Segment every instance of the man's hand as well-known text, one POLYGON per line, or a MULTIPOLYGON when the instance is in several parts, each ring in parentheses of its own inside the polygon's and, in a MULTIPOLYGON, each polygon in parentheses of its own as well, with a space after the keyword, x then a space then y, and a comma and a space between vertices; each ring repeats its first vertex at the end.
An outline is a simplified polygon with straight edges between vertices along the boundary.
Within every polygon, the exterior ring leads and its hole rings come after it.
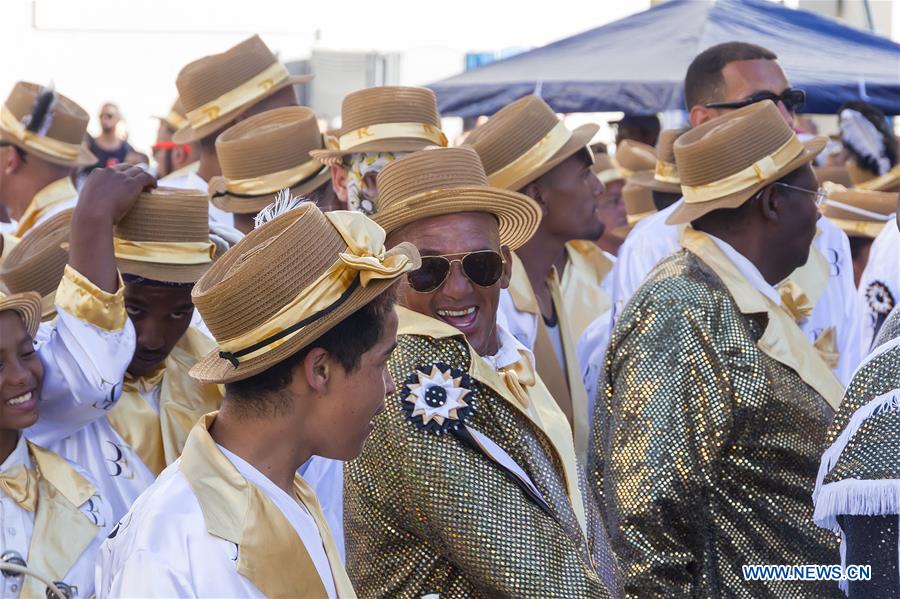
POLYGON ((109 293, 115 293, 119 287, 113 245, 113 228, 130 210, 141 193, 146 189, 155 187, 156 183, 152 176, 136 166, 123 164, 110 168, 96 169, 89 175, 81 192, 73 215, 70 235, 69 264, 99 288, 109 293))

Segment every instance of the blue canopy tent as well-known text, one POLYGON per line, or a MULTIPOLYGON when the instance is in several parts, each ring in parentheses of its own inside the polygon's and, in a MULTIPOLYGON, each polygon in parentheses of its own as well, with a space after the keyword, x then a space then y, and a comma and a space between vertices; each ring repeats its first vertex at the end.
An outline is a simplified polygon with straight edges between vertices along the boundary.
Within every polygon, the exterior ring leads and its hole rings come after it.
POLYGON ((701 51, 718 43, 735 40, 756 43, 775 52, 793 85, 807 90, 808 100, 803 112, 833 114, 844 101, 861 98, 881 108, 887 114, 900 114, 900 44, 806 11, 790 9, 765 0, 671 0, 648 10, 540 48, 463 73, 430 85, 437 95, 439 109, 443 115, 470 116, 489 115, 518 98, 531 93, 538 94, 560 113, 618 111, 634 114, 650 114, 683 107, 683 78, 690 61, 701 51))

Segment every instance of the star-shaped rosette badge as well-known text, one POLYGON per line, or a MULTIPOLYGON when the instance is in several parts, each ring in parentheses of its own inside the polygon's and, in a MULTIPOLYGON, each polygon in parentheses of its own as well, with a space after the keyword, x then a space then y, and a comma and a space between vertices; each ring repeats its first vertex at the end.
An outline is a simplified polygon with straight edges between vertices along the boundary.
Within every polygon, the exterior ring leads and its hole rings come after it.
POLYGON ((405 381, 400 394, 403 407, 409 419, 420 428, 438 434, 458 428, 475 408, 472 404, 473 395, 471 378, 464 371, 453 368, 446 364, 438 362, 429 366, 418 367, 405 381))

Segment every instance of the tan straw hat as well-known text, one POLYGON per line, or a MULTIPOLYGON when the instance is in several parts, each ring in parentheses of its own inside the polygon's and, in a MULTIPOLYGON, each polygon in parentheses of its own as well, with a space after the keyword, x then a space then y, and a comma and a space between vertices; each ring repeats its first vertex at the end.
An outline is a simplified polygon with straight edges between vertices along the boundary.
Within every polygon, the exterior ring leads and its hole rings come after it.
POLYGON ((305 107, 284 107, 264 112, 242 121, 225 131, 216 140, 217 153, 223 176, 212 177, 209 184, 211 202, 220 209, 235 213, 256 213, 275 201, 275 194, 288 187, 293 195, 305 196, 330 181, 330 169, 310 157, 310 151, 323 148, 323 143, 314 111, 305 107))
POLYGON ((816 137, 802 143, 785 122, 775 104, 768 99, 727 113, 690 130, 677 139, 674 146, 684 201, 667 220, 667 224, 681 224, 690 222, 714 210, 740 206, 762 189, 786 175, 811 162, 827 143, 827 137, 816 137))
POLYGON ((206 383, 227 383, 248 378, 282 361, 305 347, 389 288, 399 277, 420 265, 418 252, 412 244, 404 243, 387 252, 384 247, 384 231, 361 213, 342 211, 323 213, 311 202, 305 203, 258 227, 219 259, 193 289, 192 296, 196 306, 219 346, 194 366, 189 373, 196 379, 206 383))
POLYGON ((651 170, 644 170, 634 173, 631 179, 634 183, 642 185, 652 190, 672 194, 681 194, 681 189, 678 171, 675 161, 674 146, 675 142, 688 128, 666 129, 660 133, 656 149, 657 159, 655 165, 651 166, 651 170))
POLYGON ((313 157, 327 165, 339 165, 349 154, 371 152, 411 152, 431 146, 447 147, 447 140, 442 130, 434 93, 429 89, 420 87, 382 86, 364 89, 352 93, 343 98, 341 114, 341 130, 330 139, 330 149, 311 152, 313 157))
POLYGON ((55 296, 68 260, 67 246, 73 210, 70 209, 56 214, 31 230, 7 256, 0 267, 0 278, 10 293, 36 292, 41 296, 42 308, 42 319, 49 320, 55 315, 55 296))
POLYGON ((843 230, 849 236, 875 238, 889 221, 892 221, 897 204, 897 195, 892 193, 854 189, 847 189, 840 185, 832 184, 826 184, 827 198, 821 209, 822 214, 843 230))
POLYGON ((846 187, 851 187, 853 184, 848 169, 844 166, 824 165, 826 166, 813 166, 813 169, 820 184, 831 182, 846 187))
POLYGON ((157 281, 176 283, 195 283, 212 264, 216 246, 209 239, 208 195, 200 191, 162 187, 140 194, 129 213, 114 227, 114 247, 119 270, 123 273, 157 281))
POLYGON ((187 119, 183 105, 181 102, 180 98, 177 98, 166 116, 159 116, 155 117, 166 124, 173 132, 180 129, 187 124, 187 119))
POLYGON ((373 219, 389 233, 407 224, 429 217, 464 212, 489 212, 498 218, 501 243, 514 250, 530 239, 540 225, 541 213, 536 203, 525 195, 490 186, 477 153, 472 148, 461 147, 423 150, 403 157, 389 164, 377 176, 379 195, 375 202, 377 209, 373 219))
POLYGON ((616 236, 625 237, 640 220, 657 212, 653 199, 652 191, 650 188, 634 183, 629 178, 622 190, 623 201, 626 212, 627 226, 615 229, 613 232, 616 236))
POLYGON ((465 145, 472 147, 480 156, 491 186, 518 191, 577 152, 585 150, 592 161, 593 157, 587 146, 599 128, 597 124, 585 124, 571 132, 546 102, 536 96, 526 96, 501 109, 484 124, 476 129, 467 137, 465 145))
POLYGON ((657 158, 656 148, 638 141, 627 139, 622 141, 617 145, 614 160, 620 170, 625 177, 629 177, 635 172, 655 169, 657 158))
POLYGON ((88 166, 97 163, 97 159, 84 143, 89 117, 86 111, 73 101, 49 88, 45 88, 33 83, 17 82, 0 111, 0 138, 45 161, 64 166, 88 166))
POLYGON ((17 312, 23 320, 26 329, 30 337, 34 338, 37 332, 41 322, 41 298, 39 294, 35 292, 30 292, 7 295, 0 291, 0 312, 9 310, 17 312))
POLYGON ((224 52, 204 57, 186 65, 177 76, 176 83, 188 123, 173 135, 173 142, 184 144, 200 140, 219 130, 248 108, 286 87, 310 81, 313 75, 292 76, 260 38, 255 35, 224 52))
POLYGON ((613 181, 624 180, 625 176, 622 171, 609 155, 605 152, 595 152, 593 155, 594 163, 591 169, 601 182, 605 184, 613 181))
MULTIPOLYGON (((900 164, 897 164, 884 174, 880 176, 868 179, 856 184, 856 188, 875 191, 886 191, 895 192, 900 190, 900 164)), ((851 161, 847 163, 848 169, 854 165, 851 161)))

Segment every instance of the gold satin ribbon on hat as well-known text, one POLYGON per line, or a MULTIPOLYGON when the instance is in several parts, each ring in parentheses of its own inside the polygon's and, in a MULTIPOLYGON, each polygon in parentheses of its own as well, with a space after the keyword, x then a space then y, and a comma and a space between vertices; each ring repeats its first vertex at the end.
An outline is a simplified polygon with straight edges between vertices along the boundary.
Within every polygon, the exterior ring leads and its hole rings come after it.
POLYGON ((761 182, 771 180, 777 174, 779 170, 787 165, 804 151, 806 147, 793 133, 788 141, 772 153, 760 159, 750 166, 714 182, 693 186, 681 184, 685 204, 694 204, 712 201, 748 189, 761 182))
POLYGON ((827 217, 826 218, 841 229, 845 233, 849 236, 862 236, 874 239, 879 235, 884 228, 887 222, 864 221, 827 217))
POLYGON ((111 294, 97 287, 71 266, 65 265, 63 277, 56 292, 56 305, 81 320, 106 331, 120 331, 125 325, 127 317, 124 305, 124 284, 121 277, 118 273, 118 287, 116 293, 111 294))
POLYGON ((19 220, 16 236, 21 238, 50 210, 60 204, 73 199, 79 195, 77 190, 69 177, 64 177, 46 186, 36 194, 19 220))
POLYGON ((186 118, 174 110, 170 110, 168 114, 163 119, 166 123, 170 127, 175 130, 179 129, 187 122, 186 118))
POLYGON ((629 226, 633 226, 643 219, 656 213, 658 210, 653 210, 634 214, 626 214, 626 220, 629 226))
POLYGON ((240 179, 233 179, 225 178, 225 186, 227 191, 235 194, 248 195, 264 195, 277 192, 286 188, 290 189, 298 183, 320 172, 326 167, 317 161, 312 160, 290 168, 256 177, 240 179))
MULTIPOLYGON (((327 597, 324 583, 302 540, 281 510, 263 491, 244 478, 217 446, 208 431, 218 413, 214 412, 202 417, 191 430, 186 441, 179 468, 197 498, 208 532, 239 546, 236 571, 252 582, 266 597, 327 597)), ((333 538, 315 493, 298 474, 294 480, 295 499, 308 510, 320 533, 337 595, 340 599, 357 597, 343 566, 333 538)))
POLYGON ((18 120, 5 104, 0 109, 0 129, 12 136, 27 147, 66 161, 74 161, 79 157, 81 150, 81 144, 75 144, 40 135, 27 130, 26 126, 18 120))
MULTIPOLYGON (((97 493, 96 488, 80 474, 63 458, 54 453, 28 442, 28 450, 37 474, 37 505, 34 520, 34 525, 27 556, 28 567, 52 580, 63 580, 71 569, 101 531, 79 508, 97 493)), ((46 586, 35 577, 25 577, 20 595, 21 599, 44 599, 46 595, 46 586)))
POLYGON ((205 264, 211 263, 216 251, 216 245, 210 241, 204 242, 170 242, 148 241, 135 241, 114 237, 113 240, 115 256, 120 259, 160 264, 184 265, 205 264))
POLYGON ((526 176, 542 165, 555 154, 571 139, 572 133, 565 125, 564 121, 559 121, 543 138, 521 155, 511 162, 488 176, 489 186, 505 188, 526 176))
POLYGON ((447 147, 448 141, 443 131, 432 125, 425 123, 407 122, 403 123, 388 123, 376 124, 354 130, 341 135, 338 139, 339 151, 346 152, 362 144, 388 139, 407 138, 423 139, 441 147, 447 147))
MULTIPOLYGON (((385 233, 383 229, 361 213, 346 211, 325 212, 325 216, 339 233, 348 247, 347 251, 339 254, 337 261, 305 289, 264 323, 245 333, 218 343, 222 352, 233 354, 262 342, 332 305, 346 292, 358 276, 360 285, 365 288, 372 279, 392 279, 412 269, 413 264, 407 256, 402 254, 387 255, 384 245, 385 233)), ((246 360, 270 352, 304 330, 300 328, 252 352, 242 355, 239 359, 246 360)))
POLYGON ((34 512, 37 500, 37 477, 34 471, 22 464, 18 464, 0 474, 0 490, 12 499, 21 507, 27 511, 34 512))
POLYGON ((657 161, 655 171, 654 177, 657 181, 680 184, 680 179, 676 164, 662 161, 657 161))
POLYGON ((723 282, 742 314, 766 313, 768 317, 767 326, 757 345, 762 352, 796 372, 804 382, 818 393, 835 412, 839 408, 844 392, 843 386, 790 314, 751 285, 708 235, 686 225, 681 238, 681 246, 699 257, 723 282))
POLYGON ((277 85, 287 79, 290 75, 286 68, 277 61, 255 76, 215 99, 185 113, 192 129, 197 129, 213 122, 221 116, 243 107, 256 100, 277 85))

